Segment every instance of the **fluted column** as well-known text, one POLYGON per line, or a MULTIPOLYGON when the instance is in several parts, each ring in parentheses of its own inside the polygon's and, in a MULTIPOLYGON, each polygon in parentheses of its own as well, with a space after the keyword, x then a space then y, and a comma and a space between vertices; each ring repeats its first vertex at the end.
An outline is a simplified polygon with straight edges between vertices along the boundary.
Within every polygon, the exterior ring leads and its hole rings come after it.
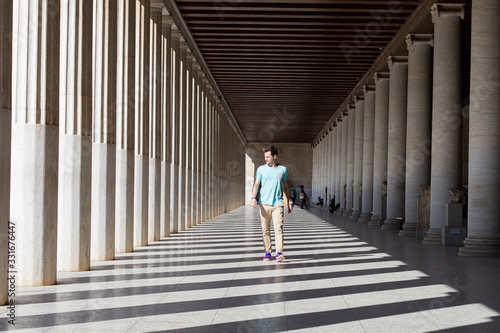
POLYGON ((461 21, 464 17, 463 4, 434 4, 431 10, 434 26, 434 37, 435 43, 434 54, 432 129, 431 179, 430 228, 424 240, 424 244, 441 244, 441 235, 442 229, 445 225, 446 205, 450 202, 448 190, 462 185, 461 172, 461 125, 462 101, 461 92, 462 88, 461 75, 461 21))
POLYGON ((348 142, 349 120, 349 115, 348 111, 344 111, 343 114, 342 128, 341 161, 341 204, 340 209, 342 214, 346 212, 347 194, 347 158, 348 142))
POLYGON ((408 85, 407 108, 406 155, 405 190, 405 222, 399 235, 416 237, 418 198, 422 190, 430 184, 431 133, 432 107, 432 94, 433 50, 433 35, 425 34, 411 34, 406 37, 408 52, 408 85))
POLYGON ((180 133, 180 124, 179 120, 180 114, 180 106, 179 102, 180 96, 180 69, 179 46, 181 36, 180 31, 176 29, 172 29, 171 34, 172 56, 172 93, 171 106, 172 110, 171 115, 171 120, 172 124, 170 137, 171 139, 172 161, 171 168, 170 206, 170 233, 178 233, 179 229, 178 221, 179 219, 179 167, 180 159, 179 155, 180 133))
POLYGON ((116 48, 117 3, 113 1, 108 0, 101 2, 94 2, 94 57, 93 116, 92 172, 91 259, 96 260, 107 260, 114 259, 115 247, 115 213, 116 167, 116 48))
POLYGON ((59 108, 59 57, 58 38, 50 38, 60 34, 59 5, 50 11, 47 7, 55 4, 51 1, 42 2, 25 0, 14 2, 13 10, 12 47, 12 120, 10 219, 14 226, 16 241, 16 267, 19 277, 17 281, 18 285, 43 285, 54 284, 56 280, 57 235, 58 165, 59 108))
MULTIPOLYGON (((8 247, 8 222, 10 219, 10 188, 11 140, 12 112, 12 84, 12 27, 13 1, 0 1, 0 76, 3 80, 0 80, 0 186, 3 190, 0 193, 0 227, 4 232, 0 233, 0 248, 5 249, 8 247)), ((3 272, 0 276, 0 305, 5 304, 8 299, 8 274, 9 270, 8 261, 8 251, 3 250, 0 254, 0 271, 3 272)))
POLYGON ((348 111, 349 115, 348 120, 347 150, 347 160, 346 183, 346 209, 343 216, 350 217, 353 206, 353 191, 354 169, 354 150, 355 122, 356 118, 355 114, 356 110, 354 105, 348 105, 348 111))
POLYGON ((116 221, 115 240, 115 252, 133 252, 134 196, 134 130, 135 64, 135 34, 136 0, 118 1, 118 11, 117 20, 118 24, 117 37, 117 77, 116 116, 117 120, 116 137, 117 146, 116 155, 116 202, 115 217, 116 221))
POLYGON ((60 79, 59 109, 60 113, 59 152, 59 180, 58 220, 63 222, 58 224, 58 265, 58 271, 75 271, 88 270, 90 266, 91 208, 92 130, 92 19, 92 2, 80 0, 72 1, 61 1, 60 68, 60 79))
POLYGON ((329 201, 333 198, 334 194, 334 154, 335 138, 334 131, 335 125, 331 124, 329 132, 329 146, 327 154, 328 156, 328 170, 327 174, 328 182, 327 180, 328 190, 328 195, 327 200, 325 203, 326 209, 328 209, 329 201))
POLYGON ((167 15, 162 15, 162 57, 161 62, 162 66, 161 75, 162 104, 161 117, 162 128, 161 133, 161 189, 160 207, 161 211, 160 216, 160 237, 166 237, 170 235, 170 193, 171 175, 172 153, 172 139, 171 135, 172 131, 172 123, 171 119, 172 107, 172 50, 171 35, 173 22, 171 17, 167 15))
POLYGON ((498 199, 498 190, 500 186, 500 134, 498 130, 500 122, 500 61, 500 2, 493 0, 473 0, 472 5, 471 72, 470 103, 469 171, 468 214, 467 237, 464 242, 465 246, 459 249, 459 254, 463 256, 500 256, 500 224, 498 218, 500 214, 500 205, 498 199))
POLYGON ((184 41, 182 39, 179 45, 180 69, 180 76, 179 121, 179 172, 178 176, 179 186, 177 196, 179 199, 179 208, 178 225, 179 231, 185 230, 186 226, 186 185, 187 181, 186 156, 186 139, 187 141, 186 132, 187 100, 187 92, 188 84, 187 75, 186 54, 188 51, 188 44, 184 41))
POLYGON ((193 115, 193 96, 194 98, 193 89, 194 86, 193 81, 193 66, 194 56, 192 52, 188 52, 186 56, 187 78, 187 87, 186 110, 186 124, 185 128, 186 136, 185 148, 186 152, 185 163, 186 176, 185 199, 184 199, 186 207, 185 222, 185 227, 189 228, 193 225, 192 218, 192 186, 193 182, 192 155, 192 143, 193 131, 192 127, 193 115))
POLYGON ((357 220, 361 211, 360 198, 362 181, 363 159, 363 142, 364 120, 364 107, 365 101, 363 95, 359 95, 355 97, 355 122, 354 145, 354 154, 353 177, 353 207, 350 219, 357 220))
POLYGON ((407 101, 408 71, 408 56, 390 56, 388 62, 390 73, 388 128, 387 190, 387 213, 382 230, 400 230, 400 223, 398 218, 404 218, 405 198, 405 183, 406 149, 407 101))
POLYGON ((150 46, 150 0, 137 0, 136 15, 135 50, 135 126, 135 152, 134 175, 134 246, 146 246, 148 243, 148 206, 149 184, 149 94, 150 87, 149 85, 150 65, 149 52, 150 46))
MULTIPOLYGON (((342 197, 341 190, 342 192, 341 177, 341 159, 342 153, 341 155, 342 147, 342 116, 336 119, 337 128, 336 135, 335 158, 335 172, 336 182, 335 187, 336 205, 342 203, 342 197)), ((339 208, 336 213, 339 214, 341 208, 339 208)))
POLYGON ((197 127, 196 144, 196 192, 197 196, 196 211, 196 216, 197 224, 203 222, 202 210, 204 202, 203 201, 203 174, 202 170, 203 162, 203 143, 204 139, 203 124, 203 112, 205 105, 203 76, 204 74, 200 67, 198 70, 198 110, 196 120, 197 127))
POLYGON ((200 111, 200 121, 199 123, 201 128, 200 145, 200 199, 201 204, 200 209, 201 222, 203 222, 207 219, 206 212, 207 199, 206 176, 206 167, 207 153, 206 149, 207 145, 207 98, 206 94, 207 90, 207 79, 203 75, 201 84, 202 100, 202 108, 200 111))
POLYGON ((388 117, 389 95, 389 73, 383 72, 375 73, 374 78, 376 87, 375 98, 375 113, 374 136, 374 152, 373 175, 373 214, 369 223, 369 225, 378 225, 381 216, 382 192, 382 183, 387 180, 387 160, 388 138, 388 117))
POLYGON ((194 183, 195 197, 196 195, 195 202, 195 218, 196 224, 200 224, 202 221, 201 214, 202 200, 203 198, 201 188, 201 169, 202 153, 201 149, 202 141, 202 126, 201 121, 203 106, 203 99, 202 84, 203 72, 198 64, 197 75, 197 97, 195 121, 196 127, 196 135, 194 139, 195 152, 194 165, 196 176, 196 182, 194 183))
POLYGON ((198 178, 198 165, 199 155, 198 151, 199 131, 199 117, 200 96, 199 92, 200 76, 199 74, 200 68, 199 64, 194 59, 192 71, 193 83, 193 102, 192 125, 192 161, 191 165, 192 171, 192 183, 191 190, 192 194, 191 198, 192 202, 192 225, 196 225, 200 223, 198 212, 199 207, 198 202, 199 191, 198 178))
POLYGON ((336 157, 337 137, 337 133, 338 129, 337 122, 336 120, 332 125, 332 132, 331 130, 332 142, 330 151, 331 159, 331 181, 329 189, 332 195, 331 197, 332 199, 335 197, 334 203, 336 204, 337 200, 336 195, 336 186, 337 180, 336 173, 337 175, 336 162, 336 157))
POLYGON ((364 111, 363 142, 363 155, 362 178, 362 210, 357 222, 364 223, 369 222, 372 216, 373 208, 373 172, 374 150, 374 136, 375 102, 375 85, 367 85, 363 87, 365 100, 364 111))
POLYGON ((150 10, 149 53, 150 72, 149 77, 149 141, 149 170, 148 213, 148 241, 156 241, 160 240, 161 188, 161 115, 162 108, 161 97, 161 86, 162 26, 162 14, 163 4, 151 4, 150 10))

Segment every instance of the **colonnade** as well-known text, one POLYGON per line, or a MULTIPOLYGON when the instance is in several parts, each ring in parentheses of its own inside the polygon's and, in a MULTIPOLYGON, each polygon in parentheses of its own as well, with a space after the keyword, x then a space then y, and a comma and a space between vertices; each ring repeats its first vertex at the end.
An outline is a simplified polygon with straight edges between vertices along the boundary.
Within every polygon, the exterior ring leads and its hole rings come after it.
POLYGON ((16 274, 16 285, 46 285, 55 283, 57 271, 89 270, 91 260, 112 260, 117 252, 131 252, 134 248, 184 230, 244 204, 244 187, 245 143, 242 135, 162 3, 154 0, 100 1, 75 0, 21 1, 1 1, 0 68, 0 217, 0 247, 11 249, 0 253, 0 271, 5 273, 0 280, 0 304, 7 301, 7 273, 16 274))
POLYGON ((380 226, 384 230, 398 230, 400 236, 416 237, 418 218, 418 198, 422 191, 430 187, 429 229, 423 239, 424 244, 441 244, 447 219, 447 207, 451 202, 448 190, 467 187, 467 204, 466 237, 459 251, 459 255, 486 256, 500 256, 500 144, 500 96, 500 2, 492 0, 472 0, 472 18, 470 91, 462 91, 461 22, 464 17, 464 4, 433 4, 429 18, 434 24, 434 34, 411 33, 406 38, 408 54, 392 54, 388 59, 388 71, 377 71, 372 82, 365 85, 362 93, 355 93, 354 101, 348 100, 347 106, 313 143, 314 171, 313 193, 322 197, 324 188, 334 188, 335 201, 341 205, 337 213, 363 223, 380 226), (468 151, 468 164, 462 160, 462 151, 468 151), (463 144, 462 133, 468 136, 468 147, 463 144), (468 132, 461 129, 468 126, 468 132), (469 114, 462 112, 468 108, 469 114))

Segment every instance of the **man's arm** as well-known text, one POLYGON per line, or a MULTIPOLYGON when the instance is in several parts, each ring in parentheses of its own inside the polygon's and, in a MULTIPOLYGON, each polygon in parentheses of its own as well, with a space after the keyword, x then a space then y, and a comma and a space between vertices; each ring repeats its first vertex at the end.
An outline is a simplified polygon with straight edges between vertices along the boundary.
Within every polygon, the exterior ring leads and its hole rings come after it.
POLYGON ((252 190, 252 195, 251 204, 254 208, 255 207, 257 206, 257 202, 256 198, 259 185, 260 184, 260 180, 259 179, 255 177, 254 180, 254 184, 252 190))
POLYGON ((287 199, 288 205, 288 213, 291 213, 293 205, 292 203, 291 196, 290 188, 287 180, 285 181, 283 181, 283 187, 284 193, 287 199))

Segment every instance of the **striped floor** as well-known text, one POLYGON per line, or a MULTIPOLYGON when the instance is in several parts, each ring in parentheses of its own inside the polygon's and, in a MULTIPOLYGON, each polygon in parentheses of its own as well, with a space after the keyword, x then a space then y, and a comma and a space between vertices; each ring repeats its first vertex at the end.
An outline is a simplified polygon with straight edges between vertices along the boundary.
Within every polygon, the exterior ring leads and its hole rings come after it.
POLYGON ((398 237, 397 232, 386 231, 335 216, 317 208, 308 211, 297 209, 285 218, 285 262, 262 262, 263 251, 258 210, 246 206, 127 254, 118 254, 115 261, 93 262, 91 272, 58 273, 58 285, 39 287, 16 287, 15 325, 9 324, 9 309, 5 306, 0 307, 0 330, 16 330, 23 332, 366 332, 500 332, 500 258, 464 258, 458 256, 458 248, 426 245, 414 239, 398 237))

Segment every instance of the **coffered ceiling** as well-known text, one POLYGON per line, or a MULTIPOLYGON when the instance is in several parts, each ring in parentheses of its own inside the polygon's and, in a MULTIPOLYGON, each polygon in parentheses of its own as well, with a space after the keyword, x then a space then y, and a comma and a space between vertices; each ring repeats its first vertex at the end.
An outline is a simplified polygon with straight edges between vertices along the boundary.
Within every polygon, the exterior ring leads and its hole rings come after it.
MULTIPOLYGON (((361 92, 363 85, 373 83, 373 72, 387 70, 387 56, 392 55, 407 55, 405 38, 408 33, 431 33, 433 28, 430 12, 431 5, 441 1, 385 0, 166 0, 167 9, 180 14, 207 66, 224 102, 229 108, 247 142, 276 142, 311 143, 327 128, 335 116, 352 103, 352 97, 361 92)), ((464 23, 464 57, 467 58, 468 40, 470 33, 469 13, 464 23)))

